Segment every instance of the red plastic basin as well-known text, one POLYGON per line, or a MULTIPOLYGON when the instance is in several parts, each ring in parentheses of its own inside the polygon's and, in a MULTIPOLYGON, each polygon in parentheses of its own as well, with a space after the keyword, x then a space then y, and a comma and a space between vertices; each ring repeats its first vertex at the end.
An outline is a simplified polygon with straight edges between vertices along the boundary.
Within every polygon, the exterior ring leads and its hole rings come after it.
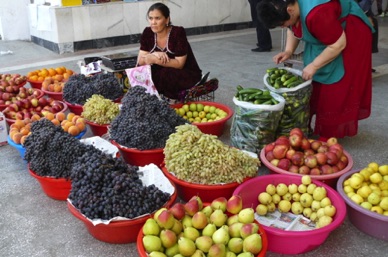
POLYGON ((111 143, 116 146, 119 150, 121 155, 127 163, 136 166, 145 166, 145 165, 153 163, 158 166, 164 161, 164 155, 163 148, 148 150, 140 150, 132 148, 125 147, 119 144, 113 140, 111 140, 111 143))
POLYGON ((192 103, 200 103, 204 105, 205 106, 206 105, 213 106, 222 110, 226 112, 227 116, 224 118, 216 121, 199 123, 195 122, 191 123, 197 126, 202 132, 206 134, 210 134, 218 136, 222 135, 224 131, 226 123, 233 115, 233 110, 229 107, 226 105, 220 103, 214 102, 200 101, 195 102, 182 103, 171 105, 172 108, 179 108, 186 104, 190 105, 192 103))
POLYGON ((46 195, 56 200, 60 200, 65 201, 67 198, 70 192, 71 188, 71 181, 63 178, 55 178, 38 176, 35 172, 30 169, 29 170, 30 175, 34 177, 40 184, 42 189, 46 195))

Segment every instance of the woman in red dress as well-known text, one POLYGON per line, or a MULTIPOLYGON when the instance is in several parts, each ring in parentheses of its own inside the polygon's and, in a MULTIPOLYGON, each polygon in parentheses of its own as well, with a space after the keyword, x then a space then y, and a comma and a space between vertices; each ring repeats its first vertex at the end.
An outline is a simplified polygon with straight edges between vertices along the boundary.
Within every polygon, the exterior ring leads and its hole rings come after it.
POLYGON ((268 28, 281 27, 288 27, 285 51, 276 55, 273 59, 276 64, 282 63, 291 57, 301 39, 305 42, 303 57, 304 65, 302 77, 306 80, 313 79, 313 90, 310 103, 311 117, 316 114, 315 121, 314 134, 319 135, 322 141, 330 137, 339 138, 356 135, 358 131, 358 120, 364 119, 370 116, 371 110, 371 90, 372 86, 371 67, 372 27, 363 11, 354 0, 263 0, 258 9, 258 16, 268 28))
POLYGON ((152 79, 159 93, 171 99, 179 99, 181 92, 194 86, 201 78, 201 71, 188 41, 183 27, 171 25, 170 14, 169 8, 162 3, 155 3, 149 9, 147 13, 147 17, 151 26, 145 28, 141 36, 140 43, 140 50, 138 56, 138 65, 150 64, 152 72, 152 79))

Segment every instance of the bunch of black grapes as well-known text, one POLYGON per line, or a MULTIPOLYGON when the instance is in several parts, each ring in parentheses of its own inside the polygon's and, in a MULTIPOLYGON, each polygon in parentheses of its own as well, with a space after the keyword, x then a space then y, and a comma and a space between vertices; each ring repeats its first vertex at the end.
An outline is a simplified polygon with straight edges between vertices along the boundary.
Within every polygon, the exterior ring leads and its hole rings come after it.
POLYGON ((166 102, 162 101, 155 95, 148 94, 145 88, 140 86, 135 86, 130 88, 123 98, 122 103, 121 110, 118 116, 112 121, 109 133, 110 133, 110 138, 120 144, 120 145, 141 150, 147 150, 160 148, 164 148, 166 141, 170 135, 170 134, 175 133, 175 127, 189 122, 176 113, 174 109, 169 106, 166 102))
POLYGON ((86 152, 100 152, 95 147, 83 144, 78 139, 66 132, 60 127, 55 125, 49 120, 44 118, 32 123, 31 128, 31 134, 27 137, 24 145, 25 149, 24 159, 29 163, 29 168, 40 176, 45 176, 68 179, 70 176, 70 172, 75 161, 86 152))
POLYGON ((71 174, 72 187, 69 198, 74 206, 83 214, 90 219, 100 219, 107 220, 118 216, 132 219, 145 214, 151 213, 162 207, 170 198, 169 194, 158 189, 155 185, 145 186, 139 178, 137 166, 127 165, 122 159, 118 159, 104 153, 85 152, 73 167, 71 174))
POLYGON ((69 80, 65 84, 63 91, 63 97, 66 102, 73 104, 84 105, 87 100, 95 94, 102 95, 105 99, 116 100, 123 96, 124 92, 122 87, 113 73, 100 73, 93 76, 88 77, 82 74, 77 74, 70 76, 69 80))

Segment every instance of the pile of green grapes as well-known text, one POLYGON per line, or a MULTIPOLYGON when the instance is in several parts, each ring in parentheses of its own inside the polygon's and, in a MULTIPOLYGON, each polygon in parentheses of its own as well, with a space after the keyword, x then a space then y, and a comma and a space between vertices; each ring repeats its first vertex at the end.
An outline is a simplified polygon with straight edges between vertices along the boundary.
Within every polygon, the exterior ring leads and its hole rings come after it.
POLYGON ((119 114, 119 104, 116 103, 109 99, 107 99, 100 95, 94 94, 90 99, 89 97, 83 107, 83 111, 81 115, 87 120, 101 125, 104 124, 110 124, 113 119, 119 114))

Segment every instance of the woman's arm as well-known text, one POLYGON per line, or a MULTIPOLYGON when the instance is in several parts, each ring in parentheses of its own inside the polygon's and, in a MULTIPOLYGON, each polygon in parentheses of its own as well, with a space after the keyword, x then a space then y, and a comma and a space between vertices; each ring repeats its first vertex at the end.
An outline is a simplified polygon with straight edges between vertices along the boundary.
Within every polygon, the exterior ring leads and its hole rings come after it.
POLYGON ((144 51, 140 50, 138 56, 138 65, 155 64, 165 67, 175 68, 177 69, 181 69, 184 67, 187 57, 187 55, 178 57, 173 58, 175 59, 170 59, 166 53, 164 52, 155 52, 151 53, 144 51))
POLYGON ((290 58, 297 48, 299 44, 300 40, 294 36, 293 32, 289 29, 287 29, 287 34, 285 50, 282 52, 278 54, 273 57, 273 61, 277 64, 282 63, 290 58))
POLYGON ((344 32, 343 32, 339 39, 334 43, 330 45, 329 45, 314 59, 312 63, 308 64, 303 70, 303 74, 302 75, 303 79, 307 80, 312 79, 312 78, 317 71, 317 70, 321 68, 336 58, 343 50, 346 46, 346 36, 344 32))

